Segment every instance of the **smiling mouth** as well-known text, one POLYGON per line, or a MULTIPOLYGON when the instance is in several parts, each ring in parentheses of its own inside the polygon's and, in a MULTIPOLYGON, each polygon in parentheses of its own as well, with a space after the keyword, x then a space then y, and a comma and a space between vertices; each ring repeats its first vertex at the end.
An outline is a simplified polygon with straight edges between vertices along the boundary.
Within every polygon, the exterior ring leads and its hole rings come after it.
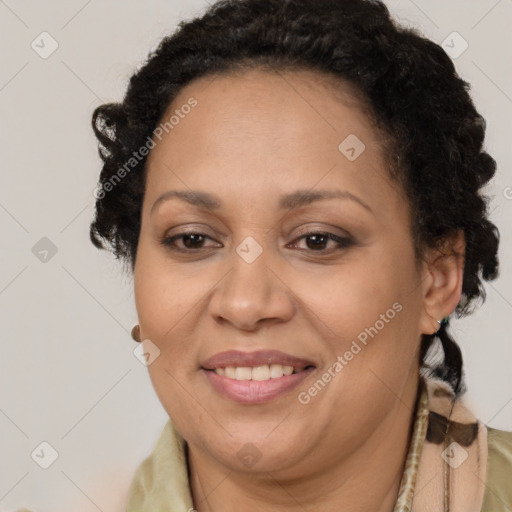
POLYGON ((219 375, 231 379, 241 381, 268 381, 272 379, 276 379, 291 375, 300 373, 307 369, 314 368, 312 365, 295 367, 290 365, 272 364, 263 364, 265 365, 251 367, 247 366, 232 366, 220 367, 210 370, 219 375))
POLYGON ((288 394, 315 371, 316 367, 313 361, 275 350, 258 350, 250 352, 235 350, 228 350, 214 355, 200 363, 200 367, 209 384, 215 390, 224 397, 230 400, 247 405, 268 403, 288 394))

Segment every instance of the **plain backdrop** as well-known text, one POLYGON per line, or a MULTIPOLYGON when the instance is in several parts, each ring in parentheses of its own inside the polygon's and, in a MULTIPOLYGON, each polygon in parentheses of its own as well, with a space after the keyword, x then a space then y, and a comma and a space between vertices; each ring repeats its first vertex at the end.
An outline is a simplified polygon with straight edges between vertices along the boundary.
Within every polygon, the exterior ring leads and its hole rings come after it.
MULTIPOLYGON (((121 100, 129 77, 153 47, 181 21, 207 7, 205 0, 144 1, 96 0, 46 1, 0 0, 0 42, 1 46, 0 95, 2 140, 0 204, 1 236, 0 298, 2 337, 0 419, 0 511, 11 511, 23 505, 37 512, 62 511, 124 511, 129 484, 141 460, 150 453, 168 417, 152 389, 146 367, 134 356, 130 330, 137 321, 131 279, 121 274, 121 266, 108 252, 96 250, 89 241, 88 228, 93 216, 94 190, 101 167, 90 123, 93 108, 104 102, 121 100)), ((473 101, 488 122, 486 148, 499 164, 495 180, 487 189, 491 202, 492 219, 501 230, 501 277, 487 286, 487 301, 473 316, 454 322, 454 333, 462 348, 469 390, 467 400, 485 424, 512 431, 512 390, 510 329, 512 312, 512 185, 510 140, 512 104, 511 42, 512 3, 508 0, 388 0, 389 9, 405 24, 416 27, 436 42, 448 41, 459 74, 472 84, 473 101)))

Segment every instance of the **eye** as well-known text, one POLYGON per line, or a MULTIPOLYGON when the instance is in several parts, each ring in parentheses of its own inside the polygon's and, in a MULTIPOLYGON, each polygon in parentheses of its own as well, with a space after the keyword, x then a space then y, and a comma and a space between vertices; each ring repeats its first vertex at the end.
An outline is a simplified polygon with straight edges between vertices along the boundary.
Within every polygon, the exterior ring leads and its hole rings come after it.
POLYGON ((210 237, 203 233, 191 231, 189 232, 182 232, 169 237, 165 237, 159 241, 160 243, 172 250, 180 252, 192 252, 206 248, 202 246, 207 239, 213 240, 210 237), (175 242, 180 241, 184 247, 179 247, 175 242))
POLYGON ((304 234, 291 243, 295 245, 296 242, 302 240, 306 240, 306 245, 309 250, 326 254, 339 250, 348 248, 354 244, 353 240, 347 236, 345 237, 336 235, 332 233, 321 231, 312 231, 304 234), (325 251, 325 249, 329 242, 333 242, 334 247, 330 250, 325 251))
MULTIPOLYGON (((303 234, 286 247, 296 247, 297 241, 306 240, 306 244, 307 248, 303 250, 327 254, 339 250, 345 249, 355 244, 349 236, 344 237, 323 231, 314 231, 303 234), (329 250, 325 250, 331 241, 334 247, 329 250)), ((179 233, 169 237, 164 237, 159 241, 162 245, 174 251, 185 253, 190 253, 197 252, 202 249, 209 249, 203 245, 208 240, 213 240, 207 234, 191 231, 179 233)), ((222 245, 218 244, 212 247, 219 247, 222 245)))

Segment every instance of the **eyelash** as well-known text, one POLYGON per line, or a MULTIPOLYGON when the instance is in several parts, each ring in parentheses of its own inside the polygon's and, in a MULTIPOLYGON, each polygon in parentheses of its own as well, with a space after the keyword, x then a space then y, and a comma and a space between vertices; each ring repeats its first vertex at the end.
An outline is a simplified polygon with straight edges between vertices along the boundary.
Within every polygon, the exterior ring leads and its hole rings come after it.
MULTIPOLYGON (((338 245, 335 249, 328 251, 325 250, 301 249, 310 252, 326 255, 336 251, 346 249, 354 244, 354 242, 351 238, 338 236, 328 232, 322 231, 313 231, 302 234, 291 243, 314 236, 323 236, 337 243, 338 245)), ((170 237, 165 237, 160 240, 160 243, 164 246, 173 251, 189 254, 196 253, 207 248, 202 247, 195 249, 186 249, 178 248, 174 243, 176 240, 181 239, 186 236, 195 235, 200 235, 206 239, 209 238, 206 234, 195 231, 189 231, 176 234, 170 237)))

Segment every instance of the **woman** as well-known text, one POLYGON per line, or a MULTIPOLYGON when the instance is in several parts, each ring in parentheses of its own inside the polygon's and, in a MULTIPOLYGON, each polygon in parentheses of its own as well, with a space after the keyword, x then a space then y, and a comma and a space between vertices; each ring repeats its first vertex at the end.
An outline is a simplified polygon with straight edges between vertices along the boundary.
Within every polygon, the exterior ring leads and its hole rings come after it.
POLYGON ((504 511, 512 508, 507 472, 512 467, 511 434, 485 427, 459 401, 464 392, 461 352, 449 333, 449 317, 469 313, 476 299, 484 297, 482 282, 498 276, 498 231, 489 220, 481 189, 495 174, 495 162, 483 149, 485 126, 450 59, 439 46, 392 21, 383 3, 364 0, 225 0, 212 5, 202 17, 184 23, 163 41, 131 80, 123 103, 98 106, 92 119, 103 162, 91 238, 96 247, 110 247, 133 271, 138 324, 133 331, 157 394, 170 418, 152 454, 140 465, 130 490, 128 511, 334 510, 397 511, 504 511))

